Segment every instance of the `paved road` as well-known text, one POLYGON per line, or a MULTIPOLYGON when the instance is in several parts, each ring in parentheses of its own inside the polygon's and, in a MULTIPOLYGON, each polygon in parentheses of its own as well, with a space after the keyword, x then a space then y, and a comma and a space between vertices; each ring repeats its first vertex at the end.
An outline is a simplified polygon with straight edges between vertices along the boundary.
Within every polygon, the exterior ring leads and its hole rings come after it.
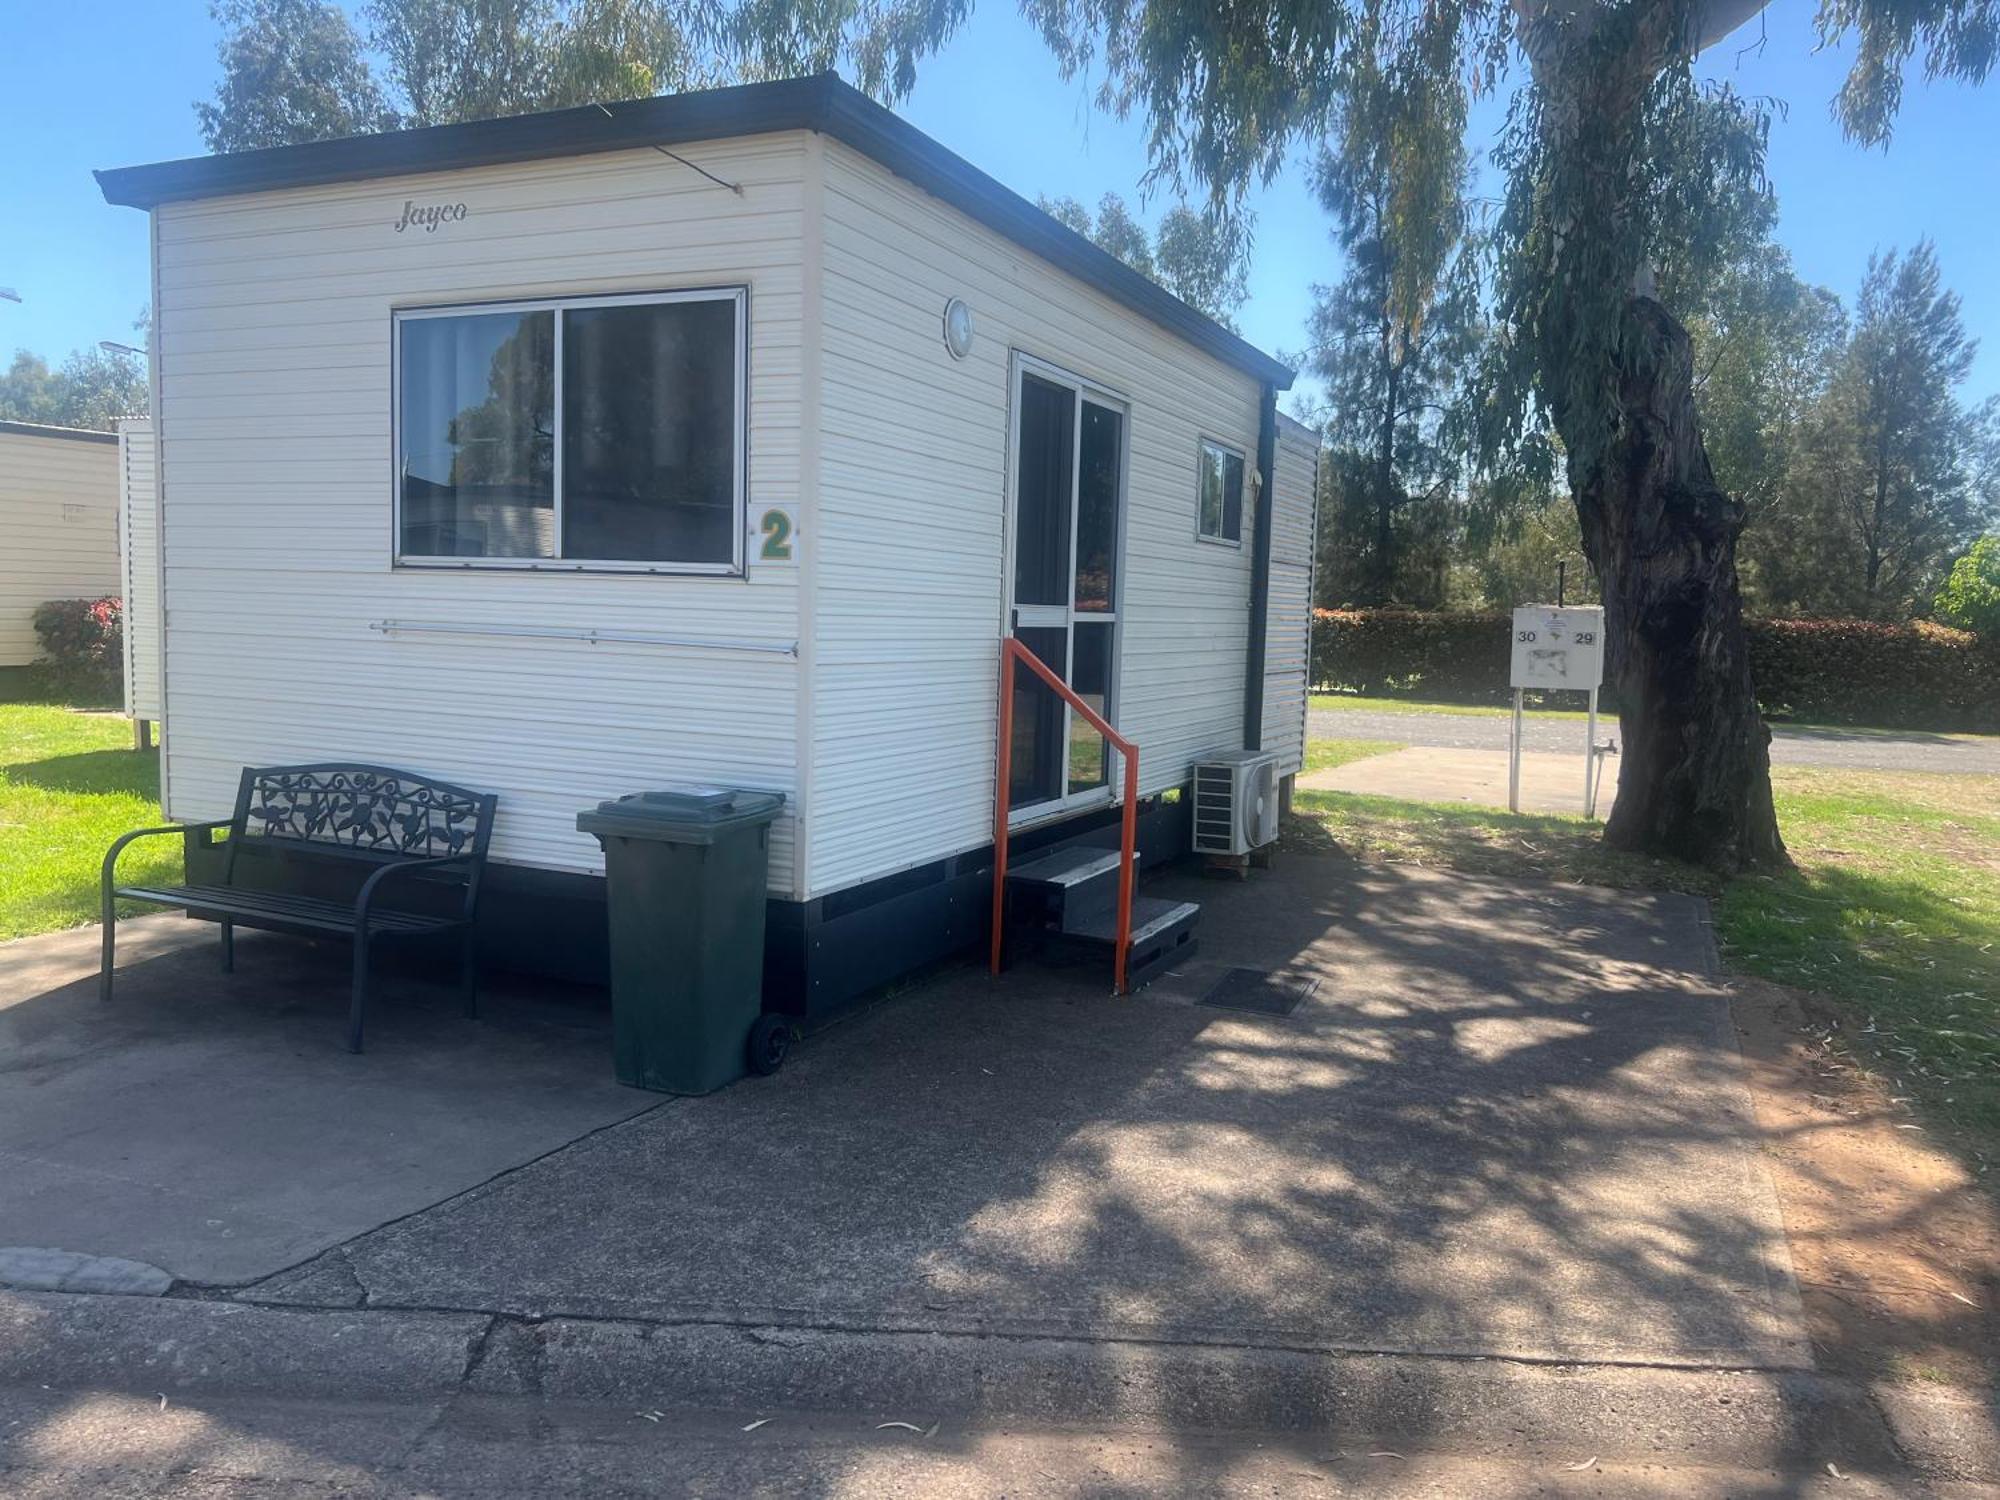
MULTIPOLYGON (((2000 774, 2000 737, 1779 726, 1774 729, 1773 758, 1776 763, 1872 769, 2000 774)), ((1342 710, 1314 710, 1308 718, 1311 738, 1378 739, 1412 745, 1505 750, 1510 719, 1499 716, 1342 710)), ((1529 751, 1580 752, 1586 730, 1583 722, 1529 715, 1524 745, 1529 751)), ((1600 737, 1617 738, 1617 721, 1608 717, 1600 721, 1600 737)))

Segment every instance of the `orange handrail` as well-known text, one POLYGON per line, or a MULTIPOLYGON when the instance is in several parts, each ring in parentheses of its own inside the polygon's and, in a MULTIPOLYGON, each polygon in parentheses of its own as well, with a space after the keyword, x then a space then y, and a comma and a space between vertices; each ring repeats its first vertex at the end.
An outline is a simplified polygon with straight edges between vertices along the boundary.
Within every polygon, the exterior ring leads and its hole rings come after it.
POLYGON ((1001 971, 1009 822, 1015 661, 1024 664, 1071 706, 1122 755, 1124 766, 1124 793, 1121 824, 1121 855, 1114 964, 1114 993, 1125 995, 1135 877, 1138 746, 1122 736, 1016 637, 1008 636, 1001 641, 1001 659, 995 812, 995 848, 990 969, 996 975, 1001 971))

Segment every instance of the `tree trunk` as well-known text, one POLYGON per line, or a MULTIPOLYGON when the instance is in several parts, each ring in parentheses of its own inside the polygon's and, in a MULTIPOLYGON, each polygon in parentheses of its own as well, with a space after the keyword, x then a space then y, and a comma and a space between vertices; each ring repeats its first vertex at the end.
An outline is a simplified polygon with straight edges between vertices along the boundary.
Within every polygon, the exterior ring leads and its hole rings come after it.
POLYGON ((1745 511, 1713 478, 1692 396, 1692 354, 1688 333, 1666 309, 1650 297, 1632 296, 1622 314, 1615 356, 1616 423, 1600 462, 1571 476, 1586 552, 1602 583, 1611 676, 1619 701, 1622 739, 1617 800, 1606 830, 1607 844, 1687 860, 1726 873, 1789 862, 1774 813, 1769 778, 1769 733, 1756 706, 1734 554, 1745 511))
POLYGON ((1383 395, 1382 415, 1378 425, 1374 472, 1375 531, 1372 592, 1377 606, 1397 603, 1394 517, 1397 501, 1395 482, 1395 447, 1396 419, 1399 396, 1399 373, 1391 349, 1393 329, 1386 319, 1381 326, 1380 367, 1383 395))

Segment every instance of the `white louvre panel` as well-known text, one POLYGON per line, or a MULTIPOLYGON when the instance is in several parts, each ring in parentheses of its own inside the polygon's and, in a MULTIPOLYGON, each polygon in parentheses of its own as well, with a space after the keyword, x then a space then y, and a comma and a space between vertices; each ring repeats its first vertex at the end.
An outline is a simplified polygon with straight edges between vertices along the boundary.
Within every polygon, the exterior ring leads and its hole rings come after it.
POLYGON ((1262 746, 1276 755, 1279 775, 1290 775, 1302 770, 1306 727, 1318 468, 1320 441, 1317 432, 1281 415, 1275 457, 1272 550, 1266 645, 1266 670, 1262 746))
POLYGON ((162 600, 161 596, 153 431, 149 420, 135 417, 119 423, 120 545, 124 603, 125 677, 125 710, 130 717, 158 721, 162 716, 161 659, 162 600))
MULTIPOLYGON (((799 640, 798 561, 763 562, 752 545, 746 578, 393 567, 392 310, 439 304, 735 286, 749 287, 748 519, 800 504, 803 133, 689 144, 682 154, 742 190, 740 195, 656 151, 644 149, 167 204, 157 210, 158 451, 164 482, 164 592, 173 603, 166 643, 169 814, 178 820, 228 815, 240 766, 342 758, 389 764, 499 794, 494 859, 558 870, 600 871, 601 849, 573 826, 577 812, 606 797, 681 780, 796 791, 799 663, 788 655, 684 648, 658 638, 785 644, 799 640), (405 203, 465 203, 465 215, 428 232, 394 232, 405 203), (593 627, 642 639, 525 638, 480 632, 481 626, 593 627), (467 626, 463 634, 375 630, 383 619, 467 626)), ((796 895, 793 805, 773 828, 770 890, 796 895)))
POLYGON ((0 666, 25 665, 40 657, 40 645, 31 621, 37 607, 49 600, 102 597, 120 592, 117 527, 118 449, 110 433, 74 433, 66 429, 25 430, 0 426, 0 666))

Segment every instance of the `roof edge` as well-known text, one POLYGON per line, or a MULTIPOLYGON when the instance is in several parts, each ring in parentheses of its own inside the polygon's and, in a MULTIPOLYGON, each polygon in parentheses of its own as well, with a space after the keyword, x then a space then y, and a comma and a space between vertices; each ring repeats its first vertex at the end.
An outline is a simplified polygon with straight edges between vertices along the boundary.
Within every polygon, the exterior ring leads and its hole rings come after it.
POLYGON ((1194 346, 1278 389, 1289 389, 1295 372, 1058 221, 835 75, 825 74, 489 120, 100 170, 93 174, 107 203, 149 210, 173 202, 797 130, 811 130, 838 140, 1194 346))
POLYGON ((0 434, 6 434, 63 440, 115 444, 120 440, 116 431, 103 431, 95 429, 83 429, 5 419, 0 419, 0 434))

